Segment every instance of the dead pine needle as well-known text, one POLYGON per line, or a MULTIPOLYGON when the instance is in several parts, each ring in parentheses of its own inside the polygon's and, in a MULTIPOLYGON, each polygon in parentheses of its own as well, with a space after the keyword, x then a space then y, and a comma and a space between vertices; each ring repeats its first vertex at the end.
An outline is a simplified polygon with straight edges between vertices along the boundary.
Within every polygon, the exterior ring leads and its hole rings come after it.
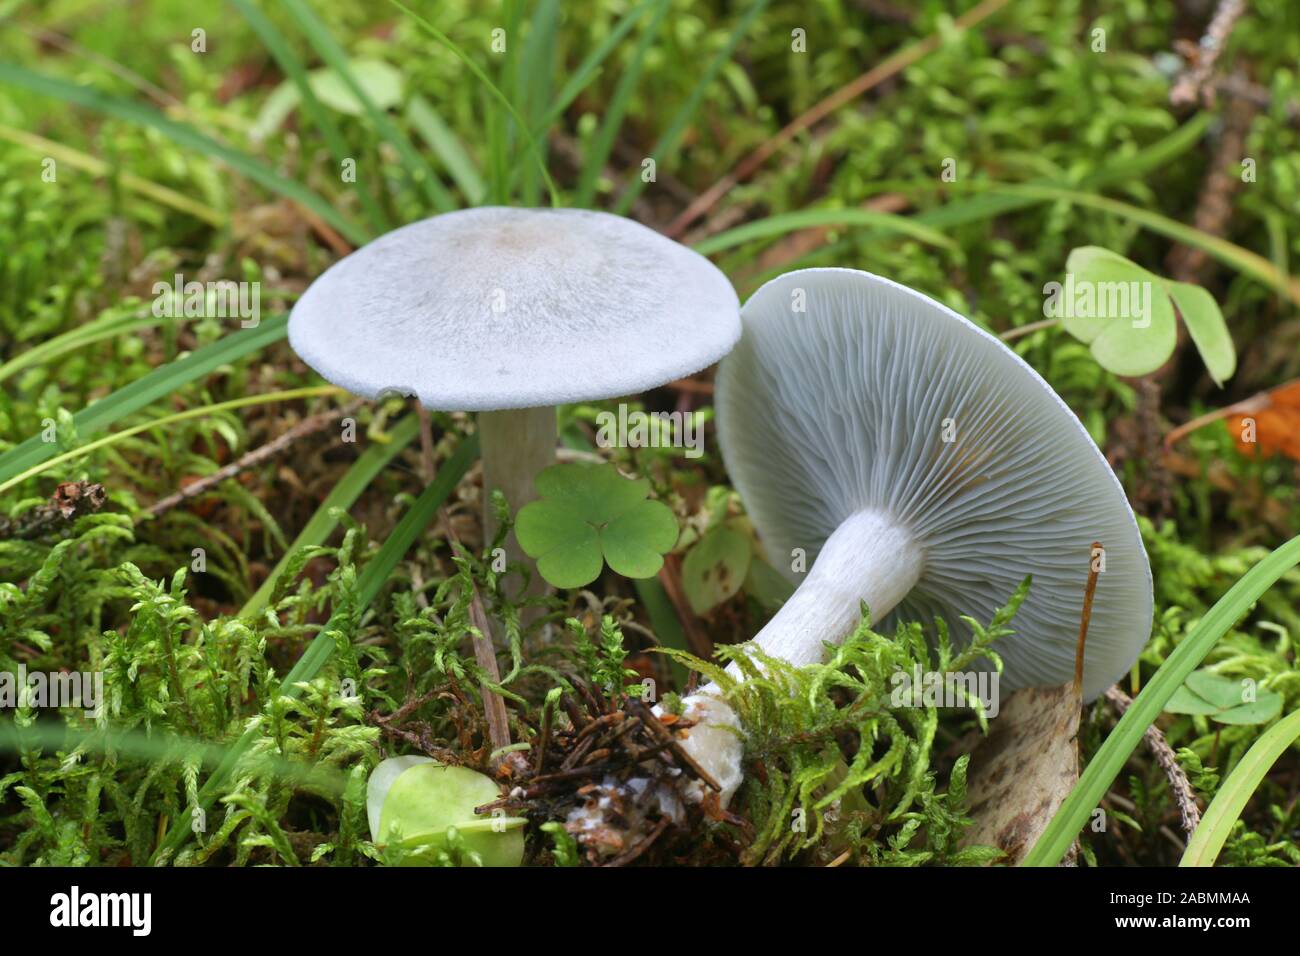
POLYGON ((1082 689, 1086 640, 1093 602, 1100 569, 1098 559, 1105 551, 1100 542, 1093 541, 1090 551, 1090 567, 1086 585, 1081 615, 1076 651, 1074 686, 1076 693, 1082 693, 1082 689))

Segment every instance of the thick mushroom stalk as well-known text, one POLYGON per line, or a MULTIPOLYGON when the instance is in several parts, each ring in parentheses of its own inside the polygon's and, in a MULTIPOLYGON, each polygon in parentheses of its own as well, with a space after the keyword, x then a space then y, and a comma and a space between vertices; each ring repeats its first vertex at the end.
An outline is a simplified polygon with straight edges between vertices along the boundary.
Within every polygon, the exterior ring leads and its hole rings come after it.
MULTIPOLYGON (((821 661, 825 643, 840 644, 859 624, 861 603, 865 602, 874 620, 882 619, 909 593, 921 575, 924 561, 922 550, 909 532, 884 511, 868 510, 852 514, 827 538, 807 578, 752 642, 766 654, 799 667, 821 661)), ((742 780, 741 762, 743 745, 734 711, 720 699, 720 689, 712 683, 685 699, 686 716, 698 721, 682 742, 690 754, 720 786, 720 803, 726 807, 742 780)), ((738 679, 742 674, 734 663, 726 670, 738 679)))
MULTIPOLYGON (((497 534, 498 526, 491 504, 491 492, 498 489, 504 494, 512 514, 537 497, 533 482, 536 475, 554 462, 557 439, 557 420, 555 406, 480 412, 477 417, 483 473, 483 522, 485 543, 491 543, 497 534)), ((517 599, 542 593, 545 586, 532 561, 522 551, 512 530, 504 543, 507 563, 521 563, 532 570, 532 580, 526 593, 512 587, 512 595, 517 599)))

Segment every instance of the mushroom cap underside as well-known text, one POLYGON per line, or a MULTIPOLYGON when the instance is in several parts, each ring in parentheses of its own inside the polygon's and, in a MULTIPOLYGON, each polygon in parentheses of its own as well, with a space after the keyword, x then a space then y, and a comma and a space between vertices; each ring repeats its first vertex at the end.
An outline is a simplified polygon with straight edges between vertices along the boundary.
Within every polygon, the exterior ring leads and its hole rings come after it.
POLYGON ((1034 579, 1012 626, 1016 633, 993 645, 1004 661, 1001 689, 1062 683, 1073 678, 1075 647, 1093 541, 1103 544, 1105 569, 1098 577, 1085 654, 1084 695, 1093 699, 1129 669, 1149 636, 1153 606, 1151 574, 1136 522, 1116 476, 1077 418, 1040 376, 1005 345, 955 312, 906 286, 853 269, 810 269, 786 274, 762 286, 744 306, 742 340, 720 366, 716 393, 719 440, 727 469, 778 568, 789 574, 792 549, 803 548, 811 564, 825 539, 848 515, 869 508, 885 511, 911 532, 925 555, 920 580, 881 626, 903 619, 928 623, 941 616, 960 640, 970 636, 962 614, 986 623, 1028 574, 1034 579))

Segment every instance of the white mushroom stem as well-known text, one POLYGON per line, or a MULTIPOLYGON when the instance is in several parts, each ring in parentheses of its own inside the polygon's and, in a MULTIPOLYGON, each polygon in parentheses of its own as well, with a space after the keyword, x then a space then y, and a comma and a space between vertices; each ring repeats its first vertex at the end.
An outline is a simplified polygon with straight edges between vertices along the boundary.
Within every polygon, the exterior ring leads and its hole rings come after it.
MULTIPOLYGON (((557 439, 557 419, 554 405, 529 408, 480 412, 477 417, 483 473, 485 542, 490 543, 497 533, 498 526, 491 505, 491 491, 502 490, 512 514, 537 497, 533 482, 538 473, 555 462, 557 439)), ((510 593, 516 598, 542 593, 545 586, 532 561, 524 555, 512 531, 504 544, 507 562, 522 562, 532 571, 532 582, 527 595, 519 595, 517 585, 510 593)))
MULTIPOLYGON (((828 537, 806 579, 753 641, 765 653, 799 667, 823 660, 825 642, 839 644, 859 625, 861 601, 866 603, 874 620, 880 620, 900 602, 917 582, 923 567, 923 551, 910 533, 887 514, 865 510, 849 517, 828 537)), ((733 710, 720 699, 720 689, 711 683, 683 700, 687 716, 700 722, 688 731, 684 744, 689 753, 721 785, 721 805, 727 806, 742 780, 742 740, 733 729, 739 725, 733 710)), ((727 672, 739 679, 741 671, 732 663, 727 672)))

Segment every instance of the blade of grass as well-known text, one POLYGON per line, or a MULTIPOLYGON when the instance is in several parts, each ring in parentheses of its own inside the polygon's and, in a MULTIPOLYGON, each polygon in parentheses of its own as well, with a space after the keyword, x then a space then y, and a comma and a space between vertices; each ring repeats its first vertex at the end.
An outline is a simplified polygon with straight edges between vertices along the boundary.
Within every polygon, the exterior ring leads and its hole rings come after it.
MULTIPOLYGON (((724 46, 710 61, 689 96, 650 151, 650 156, 658 165, 675 149, 708 90, 724 64, 729 61, 737 45, 770 0, 755 0, 746 9, 741 18, 731 32, 724 46)), ((627 211, 644 190, 647 182, 638 174, 633 178, 615 204, 614 211, 624 216, 627 211)))
MULTIPOLYGON (((92 404, 74 415, 73 422, 79 436, 92 434, 225 365, 281 340, 286 337, 288 317, 283 315, 261 321, 257 328, 241 329, 182 358, 163 366, 92 404)), ((0 456, 0 481, 4 481, 52 457, 58 449, 56 444, 43 441, 37 434, 0 456)))
POLYGON ((589 53, 574 71, 538 124, 532 131, 534 137, 540 137, 599 73, 601 65, 638 21, 651 4, 659 0, 642 0, 621 18, 607 37, 589 53))
MULTIPOLYGON (((556 56, 556 44, 560 5, 558 0, 539 0, 529 21, 529 31, 522 57, 514 78, 517 102, 523 105, 522 112, 530 132, 534 129, 550 98, 552 78, 556 56)), ((540 179, 535 165, 524 163, 520 170, 520 194, 524 206, 537 206, 540 195, 540 179)), ((546 137, 534 135, 544 164, 546 160, 546 137)))
POLYGON ((329 67, 334 70, 361 104, 370 122, 402 159, 402 170, 407 179, 421 188, 437 212, 449 212, 458 208, 453 199, 425 159, 414 147, 409 139, 376 104, 352 74, 347 55, 324 24, 304 0, 281 0, 284 6, 313 47, 329 67))
POLYGON ((784 234, 790 230, 823 226, 873 226, 882 234, 902 234, 939 247, 952 248, 955 243, 941 232, 918 223, 916 219, 864 209, 847 209, 815 209, 781 214, 750 222, 702 240, 692 247, 700 254, 709 255, 755 239, 784 234))
MULTIPOLYGON (((646 611, 654 631, 662 646, 689 652, 691 648, 685 633, 663 586, 657 578, 634 579, 634 584, 638 597, 646 611)), ((690 675, 689 669, 674 657, 668 656, 669 669, 679 690, 686 688, 690 675)))
POLYGON ((1221 786, 1188 843, 1184 854, 1179 863, 1180 867, 1207 867, 1213 865, 1251 797, 1274 764, 1300 737, 1300 709, 1272 726, 1255 741, 1221 786))
POLYGON ((1134 701, 1090 761, 1079 781, 1021 864, 1025 866, 1054 866, 1060 862, 1092 811, 1098 805, 1149 727, 1157 718, 1170 698, 1229 628, 1249 611, 1254 602, 1285 573, 1300 563, 1300 535, 1280 547, 1251 568, 1209 611, 1168 657, 1134 701))
POLYGON ((1293 304, 1300 305, 1300 280, 1280 272, 1274 263, 1254 252, 1157 213, 1106 197, 1076 190, 1029 184, 989 184, 994 191, 1034 197, 1049 201, 1061 201, 1114 214, 1183 244, 1203 251, 1243 274, 1252 277, 1289 298, 1293 304))
MULTIPOLYGON (((342 164, 350 155, 341 130, 330 112, 319 102, 309 80, 306 68, 294 52, 284 36, 266 15, 249 0, 231 0, 285 74, 294 84, 300 95, 302 108, 324 139, 337 164, 342 164)), ((356 190, 372 233, 377 235, 387 231, 391 225, 386 215, 366 189, 359 186, 356 190)))
POLYGON ((524 135, 530 153, 539 167, 541 175, 547 187, 552 205, 558 207, 561 203, 558 191, 545 165, 535 141, 523 119, 510 101, 463 49, 433 25, 398 0, 388 1, 408 15, 415 23, 432 36, 459 58, 486 89, 496 99, 507 109, 524 135))
POLYGON ((486 187, 478 170, 460 140, 425 99, 417 94, 408 102, 407 120, 434 152, 455 184, 461 191, 470 205, 480 205, 486 194, 486 187))
POLYGON ((243 153, 214 140, 190 126, 172 120, 151 108, 103 93, 93 88, 35 72, 15 64, 0 62, 0 83, 7 83, 106 115, 151 128, 177 143, 226 164, 275 193, 296 202, 330 225, 354 244, 363 244, 367 237, 364 231, 345 216, 332 204, 303 186, 243 153))
POLYGON ((20 352, 8 361, 0 365, 0 383, 31 366, 42 364, 69 352, 108 338, 125 335, 173 320, 147 316, 147 309, 139 313, 110 314, 69 330, 20 352))
POLYGON ((0 493, 58 465, 85 455, 100 448, 110 446, 132 436, 156 427, 164 427, 194 418, 203 417, 219 412, 254 405, 339 394, 344 394, 344 390, 336 386, 328 385, 302 388, 249 396, 195 408, 154 419, 95 440, 48 459, 0 483, 0 493))
MULTIPOLYGON (((197 757, 204 766, 218 766, 226 754, 226 746, 190 737, 173 734, 150 734, 134 730, 107 731, 98 729, 84 731, 51 721, 41 720, 20 728, 8 722, 0 723, 0 750, 19 754, 37 747, 66 753, 73 750, 115 756, 119 754, 156 763, 197 757)), ((309 763, 266 752, 260 758, 280 779, 336 788, 336 792, 341 792, 347 777, 336 767, 319 762, 309 763)))
MULTIPOLYGON (((358 601, 356 610, 359 614, 372 603, 405 554, 428 525, 478 455, 477 434, 462 439, 454 454, 443 464, 433 482, 429 484, 392 531, 377 553, 366 565, 357 581, 358 601)), ((279 695, 295 698, 302 693, 300 685, 313 680, 328 661, 336 646, 332 632, 343 625, 338 616, 344 612, 336 610, 280 685, 279 695)), ((255 737, 255 731, 247 731, 231 746, 221 762, 199 791, 199 806, 206 810, 255 737)), ((182 813, 156 849, 151 862, 155 864, 176 851, 190 834, 190 813, 182 813)))
MULTIPOLYGON (((1109 164, 1103 169, 1082 178, 1079 188, 1096 189, 1126 180, 1137 179, 1165 166, 1195 146, 1207 129, 1213 116, 1201 112, 1168 135, 1152 144, 1134 156, 1109 164)), ((1042 204, 1048 200, 1040 197, 1000 194, 976 194, 947 202, 909 217, 912 222, 936 229, 950 229, 1042 204)), ((885 238, 891 234, 869 229, 865 234, 859 233, 851 240, 842 240, 820 247, 794 259, 757 274, 746 276, 744 282, 738 284, 738 292, 743 293, 784 272, 848 251, 853 244, 885 238)), ((899 192, 914 194, 937 188, 930 182, 920 183, 909 181, 878 181, 872 184, 871 192, 899 192)), ((1051 185, 1044 181, 1033 185, 1051 185)))
POLYGON ((629 62, 622 74, 607 106, 598 132, 586 153, 573 204, 581 209, 593 204, 599 178, 612 152, 613 146, 641 74, 646 54, 657 35, 664 16, 672 0, 656 0, 651 18, 641 32, 629 62))
POLYGON ((42 155, 49 156, 70 167, 83 170, 94 176, 115 177, 123 188, 219 228, 224 228, 228 218, 216 210, 187 196, 148 180, 129 173, 115 171, 108 163, 93 156, 39 136, 0 124, 0 138, 42 155))
POLYGON ((330 491, 265 580, 239 612, 240 617, 257 616, 266 606, 280 576, 294 553, 305 547, 322 545, 339 524, 339 519, 334 512, 348 510, 377 476, 414 438, 418 430, 418 418, 410 414, 388 433, 388 441, 381 444, 377 442, 359 457, 330 491))

